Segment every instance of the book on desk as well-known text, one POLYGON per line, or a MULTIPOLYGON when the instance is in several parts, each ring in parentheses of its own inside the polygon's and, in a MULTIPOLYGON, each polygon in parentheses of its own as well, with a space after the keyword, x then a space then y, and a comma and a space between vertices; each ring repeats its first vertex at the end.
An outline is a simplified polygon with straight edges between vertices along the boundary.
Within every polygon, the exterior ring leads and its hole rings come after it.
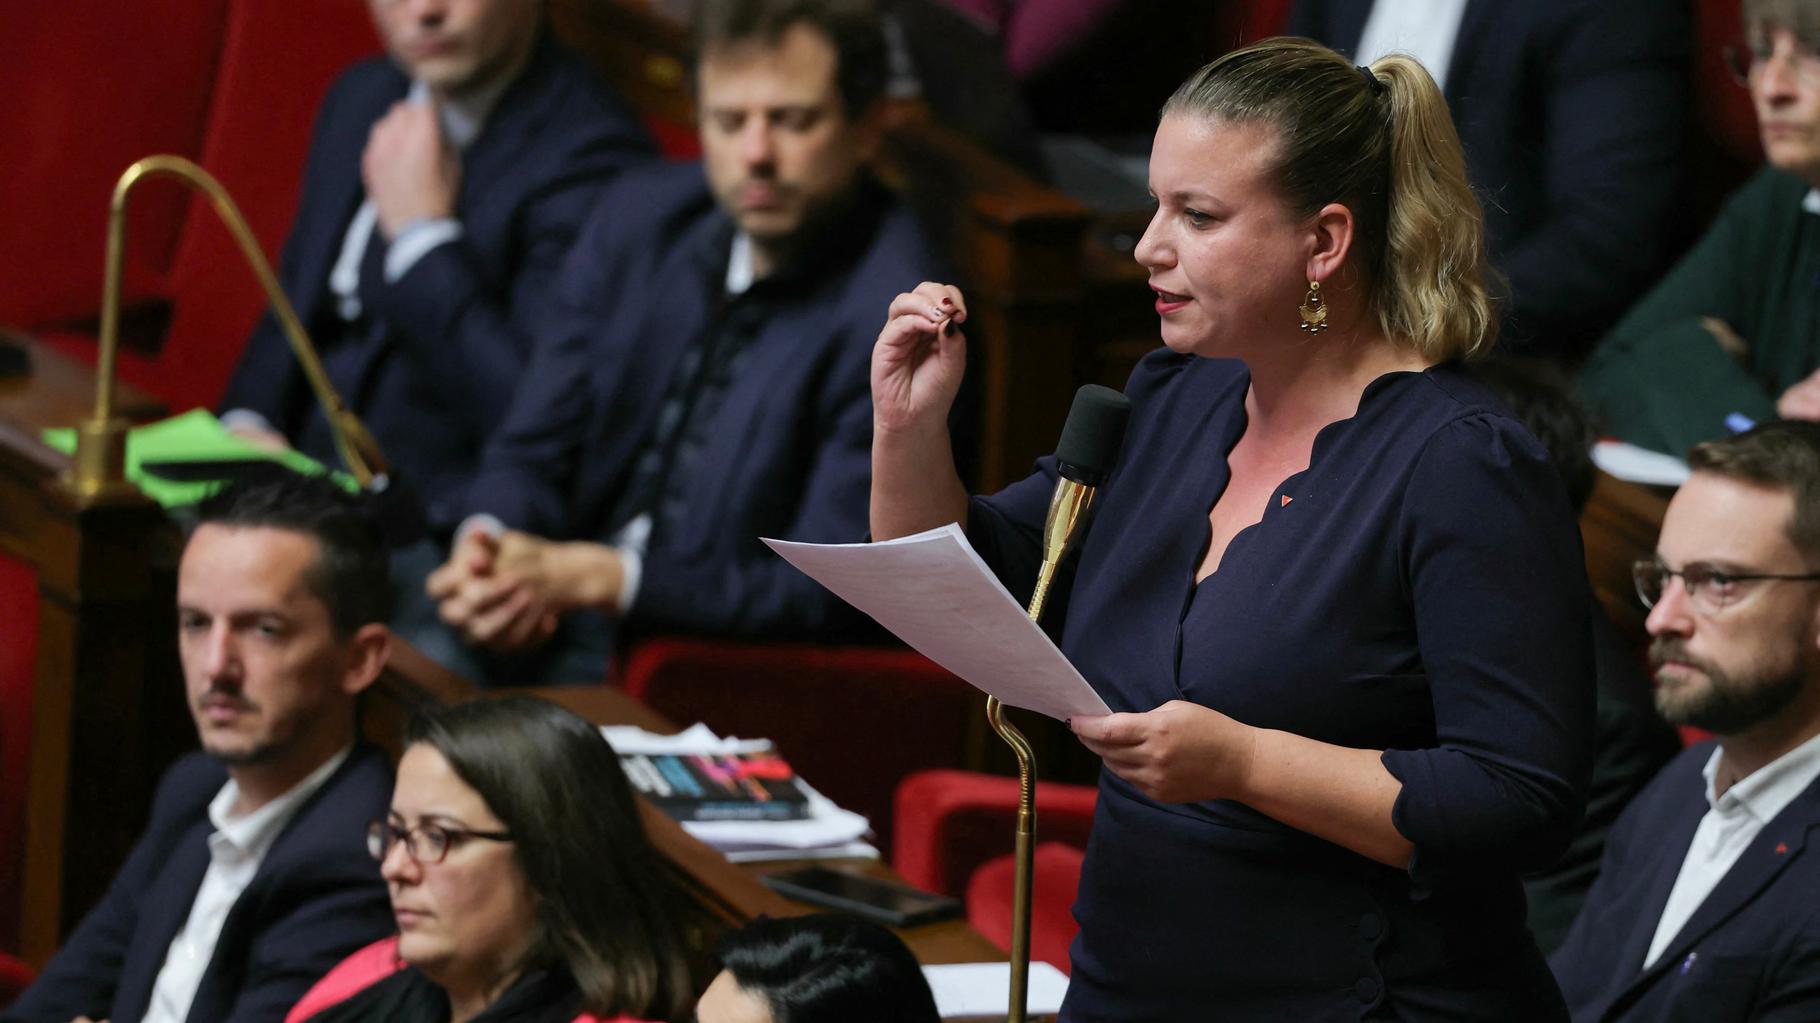
POLYGON ((715 754, 647 753, 622 753, 620 760, 629 781, 638 792, 671 817, 680 821, 768 821, 803 820, 810 815, 809 797, 787 762, 774 751, 715 754))

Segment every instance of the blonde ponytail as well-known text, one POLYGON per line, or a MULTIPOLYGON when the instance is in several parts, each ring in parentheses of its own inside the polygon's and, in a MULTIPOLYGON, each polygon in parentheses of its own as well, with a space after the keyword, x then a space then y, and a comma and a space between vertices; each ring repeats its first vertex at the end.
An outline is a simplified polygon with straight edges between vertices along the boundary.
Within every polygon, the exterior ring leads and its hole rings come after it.
POLYGON ((1389 191, 1384 239, 1384 271, 1375 288, 1379 318, 1387 335, 1406 339, 1419 351, 1432 358, 1473 357, 1488 353, 1496 341, 1497 321, 1485 284, 1487 273, 1481 209, 1469 185, 1457 132, 1438 86, 1425 68, 1409 56, 1389 55, 1373 63, 1369 69, 1386 87, 1390 113, 1389 191))

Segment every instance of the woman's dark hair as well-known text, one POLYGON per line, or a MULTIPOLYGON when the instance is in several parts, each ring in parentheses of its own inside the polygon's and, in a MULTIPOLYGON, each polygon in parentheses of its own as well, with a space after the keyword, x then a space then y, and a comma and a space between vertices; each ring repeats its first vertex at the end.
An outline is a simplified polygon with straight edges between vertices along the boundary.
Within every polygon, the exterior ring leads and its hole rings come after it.
POLYGON ((1311 217, 1329 202, 1343 204, 1353 213, 1359 264, 1366 273, 1370 305, 1386 335, 1437 361, 1489 353, 1495 341, 1497 321, 1485 284, 1487 270, 1481 210, 1467 180, 1461 146, 1440 88, 1413 58, 1393 53, 1362 69, 1328 48, 1305 39, 1275 38, 1226 54, 1195 73, 1166 101, 1162 116, 1187 115, 1233 124, 1261 124, 1274 129, 1278 138, 1273 178, 1288 208, 1298 217, 1311 217))
POLYGON ((937 1023, 939 1017, 932 994, 918 962, 901 940, 883 927, 849 917, 826 914, 780 919, 762 918, 723 939, 718 957, 742 989, 765 1000, 776 1023, 937 1023))
POLYGON ((687 1007, 691 984, 677 928, 678 899, 640 823, 636 804, 615 753, 597 728, 570 711, 544 700, 507 696, 417 712, 406 727, 407 746, 421 743, 437 750, 514 837, 514 857, 537 901, 538 929, 525 967, 565 966, 581 990, 584 1010, 599 1015, 631 1014, 645 1018, 675 1018, 687 1007))
POLYGON ((300 533, 317 540, 319 555, 304 577, 312 593, 327 607, 334 632, 344 640, 364 625, 389 621, 392 593, 386 548, 378 526, 362 501, 326 474, 298 474, 284 469, 220 488, 199 503, 197 527, 209 524, 232 528, 268 528, 300 533))
POLYGON ((847 118, 859 119, 883 94, 888 80, 890 64, 889 49, 876 3, 871 0, 701 0, 694 17, 693 38, 696 62, 715 51, 752 42, 774 48, 788 30, 800 24, 818 31, 836 52, 836 82, 847 118))
POLYGON ((1535 358, 1498 354, 1474 365, 1471 372, 1504 402, 1512 413, 1542 444, 1563 479, 1576 515, 1586 507, 1595 484, 1596 470, 1590 452, 1598 437, 1590 415, 1573 393, 1565 373, 1555 364, 1535 358))

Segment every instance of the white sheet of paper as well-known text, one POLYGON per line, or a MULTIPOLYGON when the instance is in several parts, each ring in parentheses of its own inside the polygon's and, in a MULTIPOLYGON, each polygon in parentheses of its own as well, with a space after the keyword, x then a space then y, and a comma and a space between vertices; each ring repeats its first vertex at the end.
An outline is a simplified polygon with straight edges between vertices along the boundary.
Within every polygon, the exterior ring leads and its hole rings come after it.
POLYGON ((1110 714, 1110 709, 997 579, 954 523, 900 539, 858 544, 822 545, 763 539, 779 555, 941 666, 1007 705, 1031 710, 1059 719, 1110 714))
MULTIPOLYGON (((972 963, 924 966, 923 970, 934 995, 941 1019, 994 1018, 1003 1020, 1009 1011, 1010 963, 972 963)), ((1030 964, 1026 1001, 1028 1015, 1052 1015, 1058 1012, 1068 986, 1068 977, 1050 963, 1035 961, 1030 964)))

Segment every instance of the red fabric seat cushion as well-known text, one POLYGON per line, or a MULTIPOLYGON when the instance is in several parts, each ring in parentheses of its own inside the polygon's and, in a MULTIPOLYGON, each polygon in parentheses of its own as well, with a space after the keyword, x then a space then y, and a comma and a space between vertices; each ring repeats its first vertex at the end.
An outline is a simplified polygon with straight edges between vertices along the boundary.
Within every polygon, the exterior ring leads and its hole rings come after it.
MULTIPOLYGON (((1077 847, 1054 842, 1039 843, 1034 850, 1031 908, 1031 960, 1047 962, 1066 973, 1070 970, 1069 948, 1079 928, 1070 911, 1079 883, 1083 854, 1077 847)), ((1009 950, 1015 874, 1015 856, 1007 855, 989 861, 974 873, 967 885, 965 901, 969 922, 976 930, 1002 948, 1009 950)))
MULTIPOLYGON (((897 786, 895 812, 895 835, 891 861, 894 868, 914 886, 957 896, 979 865, 1013 848, 1019 785, 1016 779, 956 770, 931 770, 913 774, 897 786)), ((1036 832, 1039 839, 1058 840, 1084 849, 1091 824, 1097 793, 1093 787, 1041 782, 1036 786, 1036 832)))

